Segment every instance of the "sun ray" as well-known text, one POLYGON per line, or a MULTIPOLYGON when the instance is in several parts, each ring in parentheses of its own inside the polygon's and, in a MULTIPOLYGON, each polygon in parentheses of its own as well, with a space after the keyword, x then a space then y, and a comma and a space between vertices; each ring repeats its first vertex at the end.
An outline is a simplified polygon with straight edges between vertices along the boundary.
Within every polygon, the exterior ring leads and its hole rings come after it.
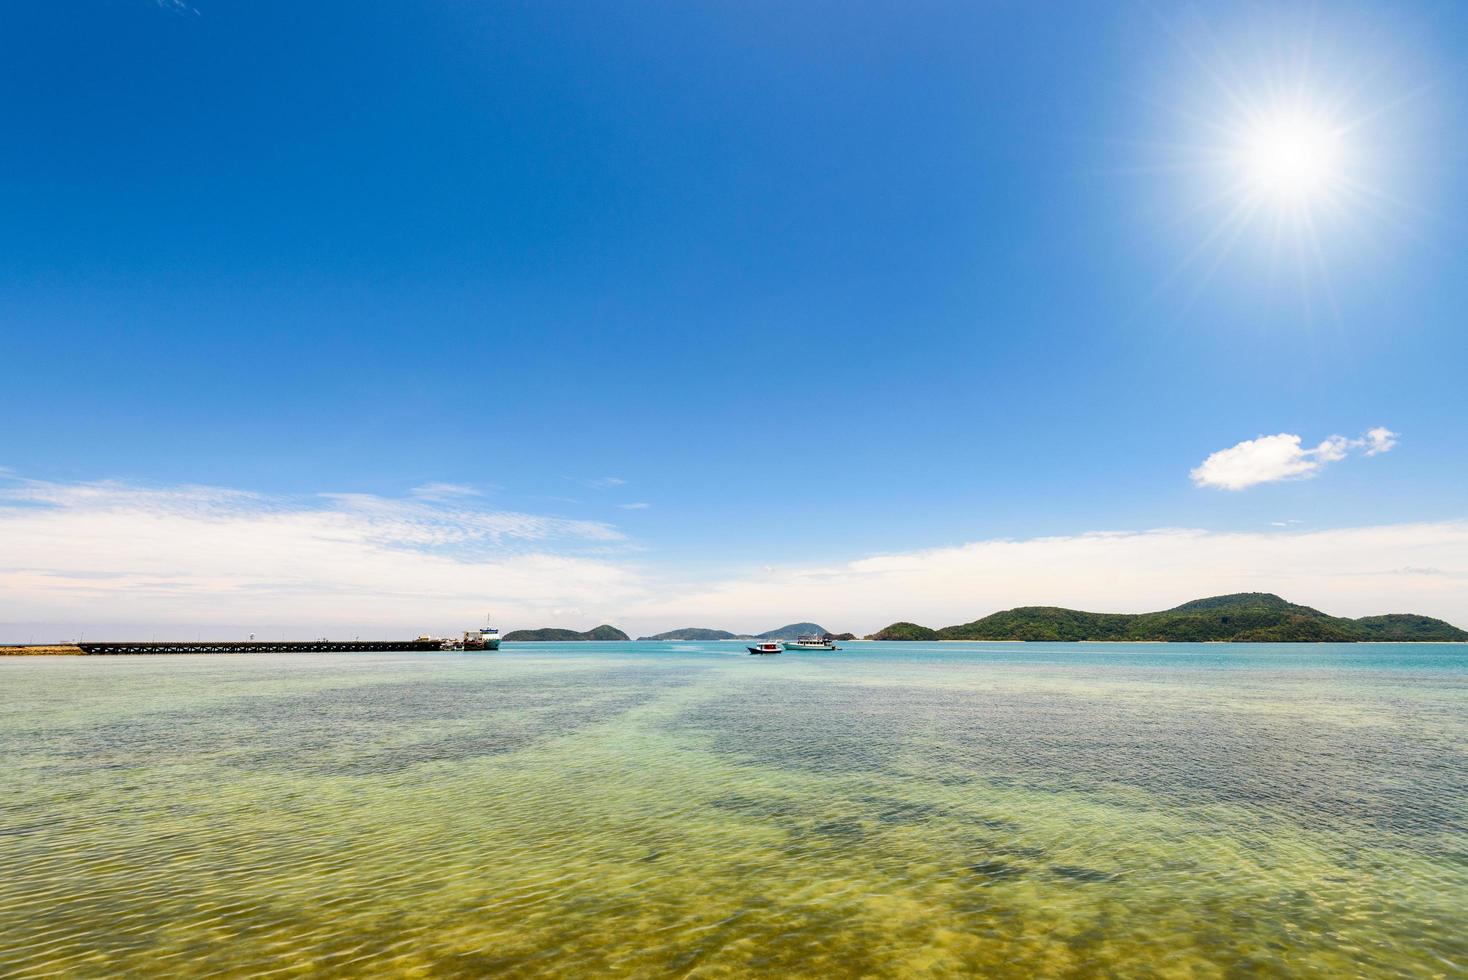
POLYGON ((1203 17, 1171 24, 1182 73, 1138 98, 1143 104, 1166 107, 1167 137, 1115 143, 1131 165, 1115 170, 1170 181, 1180 195, 1163 225, 1180 247, 1144 306, 1170 290, 1189 308, 1227 268, 1260 284, 1269 302, 1295 291, 1304 319, 1339 319, 1344 311, 1336 281, 1389 247, 1381 239, 1396 240, 1434 216, 1388 188, 1400 188, 1410 163, 1413 103, 1436 86, 1423 83, 1420 69, 1402 54, 1407 42, 1399 32, 1343 31, 1341 20, 1312 7, 1301 17, 1273 11, 1234 21, 1227 38, 1203 17))
MULTIPOLYGON (((1231 226, 1241 228, 1246 227, 1258 206, 1258 202, 1235 196, 1234 204, 1229 213, 1209 233, 1181 258, 1174 268, 1154 289, 1143 304, 1144 308, 1168 290, 1205 253, 1214 245, 1217 240, 1228 232, 1231 226)), ((1238 236, 1234 234, 1228 237, 1229 246, 1238 236)), ((1211 271, 1204 279, 1211 279, 1211 271)), ((1191 298, 1185 306, 1192 306, 1191 298)), ((1217 199, 1214 204, 1222 202, 1217 199)), ((1227 248, 1222 254, 1227 254, 1227 248)))

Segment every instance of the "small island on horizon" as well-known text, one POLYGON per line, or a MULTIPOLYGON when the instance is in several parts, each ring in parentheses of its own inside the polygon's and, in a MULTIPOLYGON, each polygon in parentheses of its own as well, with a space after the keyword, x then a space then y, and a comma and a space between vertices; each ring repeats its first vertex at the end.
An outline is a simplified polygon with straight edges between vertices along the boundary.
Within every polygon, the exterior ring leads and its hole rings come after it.
POLYGON ((1398 613, 1352 619, 1332 616, 1311 607, 1294 604, 1273 593, 1238 593, 1197 599, 1163 611, 1137 614, 1096 613, 1051 606, 1020 607, 995 613, 969 623, 935 629, 908 622, 896 622, 865 638, 871 640, 906 641, 963 640, 1018 641, 1256 642, 1468 642, 1468 633, 1442 620, 1416 614, 1398 613))
POLYGON ((578 631, 567 629, 550 627, 515 630, 505 634, 500 639, 505 642, 560 642, 583 641, 630 641, 628 634, 610 625, 603 624, 586 631, 578 631))
MULTIPOLYGON (((1136 614, 1098 613, 1051 606, 1025 606, 997 612, 971 622, 937 629, 906 621, 899 621, 861 639, 880 641, 1191 642, 1468 642, 1468 632, 1440 619, 1412 613, 1394 613, 1350 619, 1291 602, 1273 593, 1247 592, 1200 598, 1163 611, 1136 614)), ((853 633, 836 633, 814 622, 799 622, 754 634, 702 627, 685 627, 636 638, 641 642, 755 640, 778 641, 813 635, 839 640, 858 639, 853 633)), ((628 640, 628 634, 605 624, 587 632, 551 628, 513 631, 503 638, 510 641, 628 640)))
MULTIPOLYGON (((638 637, 639 642, 747 640, 794 640, 801 636, 812 635, 828 636, 834 639, 856 639, 852 633, 836 634, 813 622, 800 622, 785 625, 759 634, 737 634, 726 630, 690 627, 677 629, 649 636, 638 637)), ((501 640, 509 642, 629 641, 631 637, 623 631, 611 625, 604 624, 586 631, 550 627, 515 630, 505 634, 501 640)))
MULTIPOLYGON (((935 629, 908 621, 898 621, 860 639, 872 641, 929 641, 1331 643, 1380 642, 1468 642, 1468 632, 1437 618, 1411 613, 1394 613, 1349 619, 1290 602, 1275 594, 1250 592, 1200 598, 1163 611, 1135 614, 1090 612, 1051 606, 1025 606, 997 612, 967 623, 935 629)), ((83 642, 0 644, 0 655, 74 655, 95 653, 284 652, 308 650, 438 650, 437 640, 423 635, 414 640, 290 641, 148 642, 125 643, 83 642)), ((812 635, 839 642, 859 639, 854 633, 835 633, 814 622, 797 622, 754 635, 709 628, 687 627, 638 638, 639 642, 707 642, 731 640, 784 641, 812 635)), ((615 626, 603 624, 584 631, 554 627, 512 630, 501 637, 504 642, 628 642, 631 636, 615 626)))
POLYGON ((756 640, 771 641, 794 640, 802 636, 818 635, 836 638, 855 639, 853 634, 836 635, 831 633, 822 626, 813 622, 799 622, 789 624, 756 634, 730 632, 725 630, 693 627, 681 628, 653 635, 638 637, 639 641, 704 641, 727 640, 756 640))

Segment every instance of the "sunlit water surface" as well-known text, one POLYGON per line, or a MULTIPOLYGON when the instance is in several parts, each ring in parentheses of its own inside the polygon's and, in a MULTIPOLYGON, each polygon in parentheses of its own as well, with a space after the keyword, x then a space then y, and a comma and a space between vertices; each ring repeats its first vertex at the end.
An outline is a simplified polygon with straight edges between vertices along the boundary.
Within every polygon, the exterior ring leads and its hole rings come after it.
POLYGON ((84 976, 154 973, 780 975, 1463 976, 1468 966, 1468 649, 1461 646, 850 644, 845 651, 750 658, 736 643, 518 645, 494 654, 268 655, 0 660, 0 974, 84 976))

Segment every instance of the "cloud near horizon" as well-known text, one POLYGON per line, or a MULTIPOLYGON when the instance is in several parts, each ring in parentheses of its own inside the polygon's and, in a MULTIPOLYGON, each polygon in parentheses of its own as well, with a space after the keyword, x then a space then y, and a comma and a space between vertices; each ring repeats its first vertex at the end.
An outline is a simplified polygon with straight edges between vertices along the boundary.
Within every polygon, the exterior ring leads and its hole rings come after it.
POLYGON ((1245 441, 1213 453, 1189 473, 1193 482, 1200 486, 1236 491, 1264 483, 1308 478, 1317 474, 1326 464, 1342 460, 1353 450, 1364 450, 1364 456, 1375 456, 1389 451, 1396 446, 1399 434, 1384 427, 1374 427, 1355 440, 1334 434, 1313 448, 1303 448, 1300 435, 1281 433, 1245 441))
POLYGON ((1216 532, 1193 529, 1106 532, 1016 540, 992 540, 815 565, 778 565, 713 580, 644 568, 621 531, 604 523, 484 509, 451 502, 345 493, 286 499, 215 487, 148 488, 108 482, 71 484, 14 481, 0 488, 0 639, 24 639, 34 630, 56 639, 101 626, 144 636, 149 629, 288 629, 311 635, 400 635, 468 629, 490 612, 501 627, 618 625, 637 636, 687 624, 754 632, 787 622, 813 620, 834 629, 866 633, 899 619, 943 627, 1017 605, 1054 604, 1103 611, 1147 611, 1211 594, 1267 590, 1340 616, 1415 611, 1468 626, 1468 520, 1309 531, 1216 532))
POLYGON ((202 485, 156 489, 112 482, 65 484, 20 480, 0 490, 0 622, 82 627, 89 623, 207 624, 264 624, 361 631, 468 628, 493 611, 547 619, 599 614, 641 593, 637 572, 602 555, 625 544, 624 534, 605 523, 472 507, 461 493, 414 495, 402 500, 347 492, 294 500, 202 485), (584 609, 567 603, 570 596, 594 596, 605 605, 584 609))
POLYGON ((1312 531, 1222 532, 1183 528, 1095 533, 1029 539, 980 541, 953 547, 879 555, 834 565, 771 567, 747 578, 673 591, 674 599, 646 603, 628 612, 638 621, 748 628, 810 618, 834 630, 864 633, 901 619, 939 628, 969 621, 996 611, 1023 605, 1056 605, 1105 612, 1141 612, 1165 609, 1199 597, 1249 591, 1273 592, 1333 614, 1353 617, 1390 612, 1421 612, 1468 627, 1468 520, 1312 531))

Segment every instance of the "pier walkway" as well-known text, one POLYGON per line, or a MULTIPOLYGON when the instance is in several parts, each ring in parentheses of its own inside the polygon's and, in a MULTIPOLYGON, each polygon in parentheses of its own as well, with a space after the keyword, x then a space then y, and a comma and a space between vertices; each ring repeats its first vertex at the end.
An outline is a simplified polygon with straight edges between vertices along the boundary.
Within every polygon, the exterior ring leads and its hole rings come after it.
POLYGON ((272 641, 94 642, 84 641, 74 644, 88 655, 183 654, 212 653, 314 652, 436 651, 441 650, 441 640, 367 640, 339 641, 325 640, 303 641, 272 641))

